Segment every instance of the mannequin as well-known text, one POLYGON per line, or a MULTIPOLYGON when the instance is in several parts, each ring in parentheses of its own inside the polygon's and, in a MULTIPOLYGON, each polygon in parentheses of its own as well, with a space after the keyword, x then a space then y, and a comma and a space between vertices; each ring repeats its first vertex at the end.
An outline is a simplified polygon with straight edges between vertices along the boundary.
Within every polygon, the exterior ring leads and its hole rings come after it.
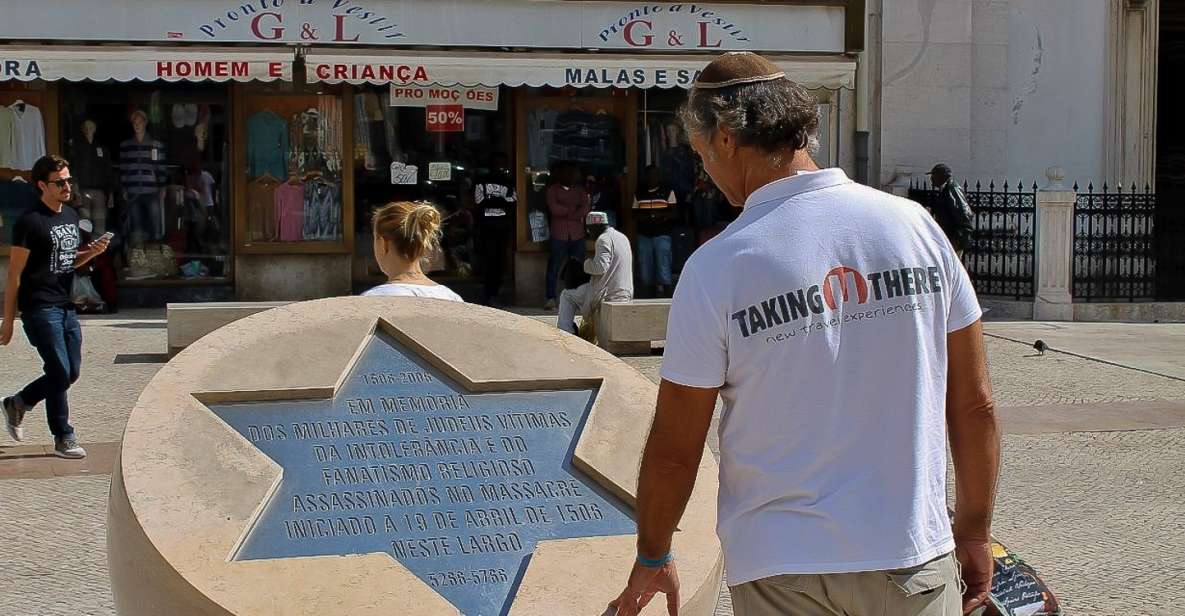
POLYGON ((76 194, 76 202, 81 218, 91 220, 95 235, 100 235, 106 231, 108 210, 111 206, 112 164, 110 153, 103 145, 96 140, 97 126, 95 121, 88 118, 82 122, 79 138, 75 138, 70 141, 71 150, 69 156, 72 172, 78 183, 79 189, 76 194))
POLYGON ((145 240, 164 240, 162 201, 164 187, 167 182, 164 164, 165 154, 163 145, 147 134, 148 118, 144 111, 136 110, 130 116, 134 136, 120 143, 120 180, 124 200, 129 209, 131 227, 131 239, 134 246, 141 246, 145 240))
POLYGON ((664 135, 666 148, 675 148, 680 144, 679 133, 680 129, 675 123, 671 122, 664 125, 664 135))

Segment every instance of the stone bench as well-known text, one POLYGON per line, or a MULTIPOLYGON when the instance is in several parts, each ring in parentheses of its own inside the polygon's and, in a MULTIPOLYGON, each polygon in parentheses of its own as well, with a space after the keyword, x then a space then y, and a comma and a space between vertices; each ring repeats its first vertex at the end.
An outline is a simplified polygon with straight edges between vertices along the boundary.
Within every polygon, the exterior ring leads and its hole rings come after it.
POLYGON ((172 356, 206 335, 228 324, 251 315, 290 303, 291 302, 209 302, 205 303, 168 303, 166 309, 168 355, 172 356))
POLYGON ((671 299, 638 299, 630 301, 614 301, 604 302, 601 306, 597 326, 598 344, 614 354, 649 354, 651 341, 665 341, 667 322, 671 304, 671 299))

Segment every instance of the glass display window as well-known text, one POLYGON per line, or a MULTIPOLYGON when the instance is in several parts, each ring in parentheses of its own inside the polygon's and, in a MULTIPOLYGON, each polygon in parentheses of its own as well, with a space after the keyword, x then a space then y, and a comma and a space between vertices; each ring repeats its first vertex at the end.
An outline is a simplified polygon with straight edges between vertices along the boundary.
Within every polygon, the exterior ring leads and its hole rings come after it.
POLYGON ((115 234, 109 254, 96 266, 112 268, 119 283, 147 285, 183 281, 224 281, 230 277, 230 204, 228 185, 229 140, 228 91, 224 85, 180 83, 130 84, 109 82, 64 84, 60 103, 62 152, 68 161, 76 186, 74 205, 82 218, 90 221, 93 235, 109 231, 115 234))
POLYGON ((346 107, 349 99, 336 91, 317 93, 248 92, 240 106, 242 145, 239 152, 244 170, 239 211, 238 246, 245 252, 345 252, 348 238, 347 225, 352 217, 343 210, 351 189, 351 159, 342 146, 349 141, 346 107))
POLYGON ((522 92, 520 107, 519 152, 524 174, 520 184, 525 203, 526 219, 519 224, 520 249, 539 250, 546 248, 557 224, 548 196, 554 186, 561 184, 569 189, 586 192, 591 209, 607 212, 612 225, 628 231, 632 218, 628 198, 632 152, 626 145, 634 133, 629 121, 629 110, 634 101, 623 90, 569 89, 538 88, 522 92))
POLYGON ((429 121, 434 109, 424 106, 392 106, 389 87, 368 86, 355 89, 353 104, 353 162, 355 182, 355 248, 354 283, 361 288, 384 281, 373 257, 371 214, 376 208, 390 202, 425 200, 435 204, 443 219, 441 250, 428 258, 423 267, 437 279, 451 283, 488 274, 499 277, 508 269, 503 265, 511 259, 514 207, 502 208, 507 238, 503 242, 495 224, 487 224, 487 203, 478 203, 477 186, 496 180, 507 187, 509 197, 515 189, 509 155, 499 164, 500 154, 508 154, 510 133, 505 110, 506 91, 500 92, 498 109, 455 109, 451 127, 429 121))

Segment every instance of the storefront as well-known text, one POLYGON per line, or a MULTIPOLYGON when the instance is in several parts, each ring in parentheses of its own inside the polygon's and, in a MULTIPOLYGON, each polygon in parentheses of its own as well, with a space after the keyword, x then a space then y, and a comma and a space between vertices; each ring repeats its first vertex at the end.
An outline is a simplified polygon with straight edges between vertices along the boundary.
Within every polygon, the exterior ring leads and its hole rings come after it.
MULTIPOLYGON (((397 199, 430 199, 446 216, 445 250, 432 261, 437 276, 475 300, 480 293, 476 280, 498 254, 505 262, 504 300, 529 305, 542 303, 546 249, 531 233, 558 165, 574 167, 592 198, 632 235, 634 191, 647 165, 654 165, 683 202, 684 253, 728 220, 729 208, 712 204, 673 113, 700 68, 722 49, 762 50, 818 96, 821 114, 819 164, 853 168, 855 62, 851 53, 857 46, 846 3, 712 4, 541 1, 537 2, 284 0, 165 2, 134 20, 125 19, 135 2, 105 0, 106 12, 83 0, 56 1, 97 15, 87 29, 34 19, 34 8, 20 8, 0 28, 0 37, 15 43, 0 47, 0 104, 11 110, 19 102, 40 112, 42 150, 67 156, 85 201, 78 204, 98 232, 110 228, 118 237, 110 274, 122 305, 159 305, 166 301, 297 299, 352 293, 377 281, 368 222, 372 207, 397 199), (506 154, 518 196, 514 239, 496 251, 483 250, 474 216, 474 188, 500 154, 506 154), (18 27, 22 11, 44 31, 29 33, 18 27), (30 37, 52 44, 16 44, 30 37)), ((27 187, 13 182, 32 163, 2 153, 0 181, 0 219, 6 224, 27 199, 27 187)), ((0 226, 0 263, 5 263, 11 224, 0 226)))

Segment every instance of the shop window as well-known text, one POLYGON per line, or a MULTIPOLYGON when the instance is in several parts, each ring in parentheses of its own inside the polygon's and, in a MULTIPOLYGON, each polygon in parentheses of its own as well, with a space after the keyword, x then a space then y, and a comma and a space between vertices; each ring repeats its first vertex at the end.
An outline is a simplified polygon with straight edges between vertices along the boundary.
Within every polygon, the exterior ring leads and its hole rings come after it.
POLYGON ((239 249, 245 252, 314 252, 325 249, 332 251, 345 250, 346 234, 343 206, 348 196, 348 157, 342 147, 346 142, 343 106, 348 102, 338 93, 302 93, 286 94, 251 92, 246 95, 242 110, 243 148, 241 152, 245 174, 239 218, 239 249))
MULTIPOLYGON (((503 272, 511 256, 512 242, 506 241, 505 246, 488 244, 493 233, 482 234, 483 208, 475 202, 475 186, 493 172, 491 165, 498 154, 505 154, 509 145, 502 91, 497 111, 468 108, 445 110, 420 106, 391 106, 390 88, 372 86, 355 89, 353 112, 355 198, 354 203, 355 239, 354 282, 360 289, 385 281, 374 260, 371 215, 374 209, 389 202, 405 200, 428 200, 438 207, 443 219, 442 250, 424 263, 427 272, 450 283, 483 275, 488 271, 503 272), (501 268, 489 262, 501 258, 501 268)), ((506 212, 512 221, 514 211, 506 212)))
POLYGON ((17 219, 23 212, 36 204, 38 194, 31 182, 31 169, 35 161, 47 152, 49 144, 47 133, 52 131, 53 118, 49 114, 49 91, 43 82, 0 84, 0 254, 7 254, 12 239, 13 227, 17 219))
MULTIPOLYGON (((569 174, 568 183, 586 192, 591 208, 608 213, 611 225, 627 227, 629 200, 624 197, 629 183, 626 141, 628 92, 620 89, 529 89, 523 96, 521 137, 525 143, 520 151, 524 157, 527 220, 523 224, 523 237, 530 243, 545 247, 540 238, 552 236, 550 227, 557 227, 548 206, 548 189, 569 174)), ((569 234, 576 233, 577 223, 569 234)))
POLYGON ((64 85, 60 102, 62 150, 76 181, 76 207, 83 219, 90 220, 94 235, 109 230, 115 233, 108 263, 121 285, 145 285, 177 281, 225 282, 230 275, 229 251, 230 207, 228 184, 228 103, 226 86, 206 84, 162 84, 138 85, 107 82, 64 85))
POLYGON ((636 233, 634 244, 637 268, 636 293, 642 297, 661 295, 669 296, 684 264, 695 249, 720 232, 739 214, 739 208, 733 208, 704 171, 701 161, 692 148, 677 116, 678 107, 686 100, 686 92, 679 90, 644 91, 638 111, 638 182, 632 202, 636 233))

